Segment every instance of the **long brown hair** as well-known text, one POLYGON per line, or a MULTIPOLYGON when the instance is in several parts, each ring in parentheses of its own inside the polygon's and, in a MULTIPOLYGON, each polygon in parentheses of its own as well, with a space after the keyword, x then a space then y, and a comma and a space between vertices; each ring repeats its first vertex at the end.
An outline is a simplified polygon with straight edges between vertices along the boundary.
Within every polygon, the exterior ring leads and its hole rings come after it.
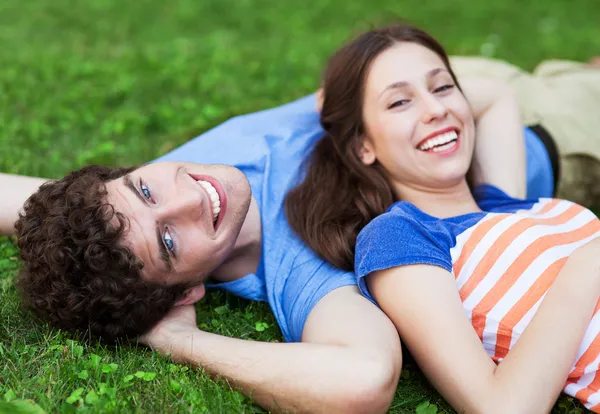
POLYGON ((326 133, 316 145, 306 165, 304 180, 288 194, 285 201, 286 215, 291 226, 309 247, 322 257, 339 268, 349 270, 354 269, 354 248, 357 235, 372 219, 381 214, 396 200, 387 179, 383 167, 377 162, 370 166, 363 165, 358 154, 365 129, 362 113, 364 85, 372 62, 383 52, 400 42, 410 42, 419 44, 433 51, 442 59, 457 85, 456 77, 452 71, 445 50, 432 36, 413 26, 406 24, 396 24, 363 33, 354 40, 340 49, 331 57, 325 70, 323 83, 324 99, 320 121, 326 133))

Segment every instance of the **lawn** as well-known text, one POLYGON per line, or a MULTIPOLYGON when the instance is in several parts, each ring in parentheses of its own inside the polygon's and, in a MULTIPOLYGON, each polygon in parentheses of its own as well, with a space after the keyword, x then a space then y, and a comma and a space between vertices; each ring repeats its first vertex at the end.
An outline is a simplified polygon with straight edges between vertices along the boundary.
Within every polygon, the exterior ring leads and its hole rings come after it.
MULTIPOLYGON (((318 85, 320 73, 328 55, 353 33, 374 24, 402 16, 427 28, 445 44, 451 54, 483 54, 503 58, 531 70, 542 59, 557 57, 582 60, 600 52, 600 3, 596 0, 551 0, 527 4, 519 0, 428 0, 314 1, 218 0, 140 1, 92 0, 77 2, 70 0, 2 0, 0 12, 0 172, 55 177, 87 164, 126 165, 149 161, 232 116, 278 105, 312 92, 318 85)), ((122 345, 114 349, 71 339, 68 335, 33 323, 20 308, 13 282, 19 267, 14 240, 0 237, 0 411, 15 412, 17 399, 26 412, 35 412, 34 403, 47 412, 207 412, 211 413, 262 412, 253 403, 222 381, 213 381, 201 371, 177 365, 143 348, 122 345)), ((198 308, 200 328, 221 334, 255 340, 278 341, 282 338, 267 306, 212 292, 198 308)), ((453 412, 430 387, 412 363, 406 364, 390 413, 453 412)), ((555 413, 582 412, 581 405, 563 397, 554 409, 555 413)))

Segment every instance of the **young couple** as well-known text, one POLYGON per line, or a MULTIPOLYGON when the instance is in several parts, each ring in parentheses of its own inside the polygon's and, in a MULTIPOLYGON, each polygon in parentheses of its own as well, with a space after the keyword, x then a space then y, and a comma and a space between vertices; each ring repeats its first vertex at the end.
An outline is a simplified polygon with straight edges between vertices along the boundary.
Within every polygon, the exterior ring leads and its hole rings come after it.
POLYGON ((384 412, 394 395, 401 367, 400 336, 430 380, 458 412, 494 412, 549 411, 562 389, 598 412, 599 327, 595 308, 600 296, 600 223, 591 211, 569 201, 550 199, 559 182, 560 159, 574 165, 561 174, 579 185, 569 187, 593 196, 594 187, 587 186, 600 157, 598 117, 591 112, 600 98, 600 71, 589 64, 550 63, 531 76, 503 63, 457 58, 458 79, 438 41, 412 26, 398 25, 366 32, 334 54, 325 72, 320 116, 313 96, 274 109, 230 120, 152 163, 138 168, 116 169, 89 167, 38 187, 43 180, 3 175, 0 179, 10 197, 4 203, 1 231, 9 233, 22 202, 30 196, 16 225, 24 268, 18 282, 25 302, 37 315, 66 330, 88 331, 107 340, 135 337, 180 361, 196 364, 229 380, 265 408, 315 412, 384 412), (218 287, 249 299, 269 302, 287 343, 254 343, 198 330, 193 305, 205 294, 205 286, 218 287), (540 124, 524 129, 520 114, 537 118, 540 124), (468 76, 488 74, 494 80, 468 76), (515 86, 520 102, 506 82, 515 86), (586 179, 576 179, 585 167, 586 179))

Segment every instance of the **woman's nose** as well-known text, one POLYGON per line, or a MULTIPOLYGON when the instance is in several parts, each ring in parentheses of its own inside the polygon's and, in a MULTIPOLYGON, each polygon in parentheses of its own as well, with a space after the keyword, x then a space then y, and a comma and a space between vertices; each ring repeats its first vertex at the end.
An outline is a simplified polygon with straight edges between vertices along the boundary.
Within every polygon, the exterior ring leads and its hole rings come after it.
POLYGON ((436 96, 429 94, 423 98, 423 112, 422 119, 424 123, 429 123, 435 120, 444 118, 448 112, 447 108, 436 96))

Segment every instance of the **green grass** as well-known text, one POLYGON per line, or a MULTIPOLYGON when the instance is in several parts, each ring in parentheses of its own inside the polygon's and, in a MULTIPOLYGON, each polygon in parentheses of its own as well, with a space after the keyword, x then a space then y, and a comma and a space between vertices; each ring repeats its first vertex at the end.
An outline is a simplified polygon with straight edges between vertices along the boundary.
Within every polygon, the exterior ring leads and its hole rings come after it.
MULTIPOLYGON (((542 59, 556 57, 583 60, 600 52, 600 4, 595 0, 548 0, 527 5, 520 0, 429 0, 314 1, 200 0, 119 2, 115 0, 74 1, 62 0, 2 0, 0 12, 0 171, 56 178, 85 164, 130 165, 150 160, 232 116, 281 104, 315 90, 326 57, 352 33, 378 22, 401 16, 425 26, 445 44, 452 54, 492 54, 531 69, 542 59)), ((35 324, 20 309, 13 281, 19 266, 13 241, 0 238, 0 402, 0 411, 15 412, 14 400, 32 400, 48 412, 256 412, 261 410, 222 381, 213 381, 200 370, 188 370, 142 348, 123 346, 112 349, 73 340, 67 335, 35 324)), ((243 301, 215 292, 199 308, 199 322, 204 330, 256 340, 282 340, 269 309, 263 305, 243 301)), ((452 411, 428 385, 413 364, 407 363, 390 412, 401 413, 427 413, 452 411)), ((563 397, 555 409, 556 414, 582 411, 581 405, 563 397)))

